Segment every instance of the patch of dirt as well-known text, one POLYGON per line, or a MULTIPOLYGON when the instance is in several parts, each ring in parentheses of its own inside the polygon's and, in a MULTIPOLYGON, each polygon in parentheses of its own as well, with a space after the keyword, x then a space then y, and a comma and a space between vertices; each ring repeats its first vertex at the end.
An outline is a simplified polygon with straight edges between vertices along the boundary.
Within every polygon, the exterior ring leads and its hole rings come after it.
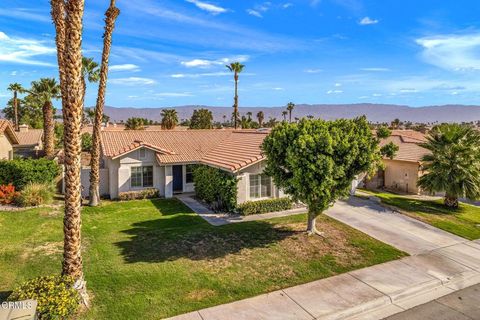
POLYGON ((186 295, 186 299, 193 301, 200 301, 204 299, 212 297, 218 294, 217 293, 215 290, 203 288, 201 288, 190 292, 186 295))
POLYGON ((63 242, 47 242, 45 243, 32 248, 26 248, 24 252, 22 254, 20 259, 25 260, 29 259, 32 255, 44 255, 49 256, 53 255, 60 254, 63 252, 63 242))

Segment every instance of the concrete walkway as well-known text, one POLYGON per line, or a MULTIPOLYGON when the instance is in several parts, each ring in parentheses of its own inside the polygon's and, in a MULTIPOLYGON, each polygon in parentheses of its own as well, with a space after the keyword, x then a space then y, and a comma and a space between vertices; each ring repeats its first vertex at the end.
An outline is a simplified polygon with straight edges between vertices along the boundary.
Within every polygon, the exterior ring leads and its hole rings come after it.
POLYGON ((412 256, 316 281, 243 300, 197 311, 173 318, 177 320, 184 319, 200 320, 233 319, 360 319, 370 320, 381 319, 425 303, 467 287, 480 283, 480 241, 468 241, 412 219, 390 211, 373 202, 352 197, 348 202, 339 202, 326 214, 364 232, 380 240, 412 254, 412 256))
POLYGON ((226 225, 226 224, 243 222, 252 221, 265 220, 273 218, 293 215, 303 213, 307 211, 305 207, 288 210, 277 212, 268 213, 245 216, 232 214, 222 213, 216 213, 211 210, 195 199, 191 195, 185 194, 180 194, 175 196, 178 199, 200 216, 202 218, 212 225, 217 226, 226 225))
POLYGON ((480 319, 480 284, 479 284, 445 296, 430 302, 397 314, 384 320, 467 320, 476 320, 480 319))

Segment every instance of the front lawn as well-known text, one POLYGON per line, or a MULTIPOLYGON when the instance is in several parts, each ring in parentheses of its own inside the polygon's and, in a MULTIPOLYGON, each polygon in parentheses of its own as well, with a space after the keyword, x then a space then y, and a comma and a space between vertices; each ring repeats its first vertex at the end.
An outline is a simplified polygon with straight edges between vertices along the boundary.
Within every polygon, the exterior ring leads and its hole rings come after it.
POLYGON ((480 207, 463 203, 460 203, 459 208, 455 210, 450 209, 443 205, 443 200, 421 200, 384 192, 375 192, 363 190, 361 191, 372 194, 380 198, 382 202, 388 205, 394 206, 402 210, 404 214, 429 224, 436 227, 452 233, 470 240, 480 239, 480 207))
MULTIPOLYGON (((399 258, 405 254, 341 223, 324 216, 319 219, 318 228, 326 233, 326 238, 315 236, 308 237, 304 232, 306 218, 304 214, 272 220, 240 223, 217 227, 211 226, 176 200, 143 200, 126 202, 107 202, 100 208, 83 208, 84 266, 87 284, 93 299, 93 308, 81 315, 80 319, 158 319, 244 298, 399 258)), ((37 276, 54 274, 60 271, 62 248, 62 210, 45 208, 18 212, 0 212, 0 302, 8 296, 10 290, 22 281, 37 276)))

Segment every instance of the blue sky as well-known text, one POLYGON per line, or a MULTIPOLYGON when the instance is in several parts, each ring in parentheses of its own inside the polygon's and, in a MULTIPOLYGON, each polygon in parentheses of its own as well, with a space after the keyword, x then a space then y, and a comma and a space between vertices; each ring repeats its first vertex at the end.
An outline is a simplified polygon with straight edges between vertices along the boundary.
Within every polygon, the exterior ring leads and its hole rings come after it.
MULTIPOLYGON (((189 104, 232 106, 233 80, 224 64, 233 61, 241 61, 247 66, 240 78, 240 106, 281 106, 290 101, 297 103, 391 103, 415 106, 446 104, 480 104, 480 4, 479 0, 286 0, 282 1, 188 0, 116 0, 121 11, 114 36, 106 105, 122 107, 164 107, 189 104)), ((19 82, 26 86, 33 80, 43 77, 58 77, 55 61, 54 29, 49 17, 49 0, 1 0, 0 5, 0 106, 4 106, 10 95, 5 88, 12 82, 19 82)), ((84 43, 84 55, 99 60, 102 46, 103 14, 110 1, 86 0, 84 43)), ((87 95, 87 105, 95 105, 96 85, 89 85, 87 95)))

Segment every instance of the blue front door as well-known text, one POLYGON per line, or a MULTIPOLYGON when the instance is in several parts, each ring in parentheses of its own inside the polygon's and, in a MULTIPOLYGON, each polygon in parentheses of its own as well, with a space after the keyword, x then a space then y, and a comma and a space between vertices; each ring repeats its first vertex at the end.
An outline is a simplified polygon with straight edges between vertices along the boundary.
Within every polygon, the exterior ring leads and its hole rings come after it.
POLYGON ((173 191, 176 192, 182 192, 183 190, 183 166, 181 165, 174 165, 173 168, 173 191))

